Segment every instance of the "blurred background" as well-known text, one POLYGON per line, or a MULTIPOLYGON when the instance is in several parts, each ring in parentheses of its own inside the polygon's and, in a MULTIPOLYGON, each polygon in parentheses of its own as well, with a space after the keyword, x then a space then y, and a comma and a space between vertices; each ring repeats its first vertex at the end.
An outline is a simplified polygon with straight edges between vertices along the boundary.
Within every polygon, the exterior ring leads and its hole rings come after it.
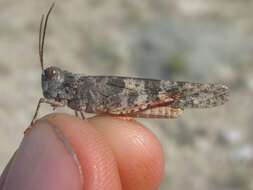
MULTIPOLYGON (((160 189, 184 190, 214 190, 246 190, 253 189, 253 116, 253 63, 253 21, 252 16, 253 0, 141 0, 137 1, 127 0, 79 0, 65 1, 55 0, 56 5, 49 20, 44 56, 45 67, 54 65, 75 73, 82 73, 92 75, 119 75, 174 80, 200 82, 219 82, 228 85, 231 89, 230 102, 223 106, 212 109, 200 110, 186 110, 178 120, 140 119, 139 121, 152 130, 162 142, 166 159, 166 171, 160 189)), ((41 72, 38 56, 38 32, 41 15, 47 12, 52 2, 48 0, 41 1, 25 0, 0 0, 0 123, 0 171, 2 171, 22 140, 23 132, 33 117, 39 98, 42 97, 40 78, 41 72)), ((47 105, 42 105, 40 116, 50 113, 52 109, 47 105)), ((64 108, 57 111, 73 113, 73 111, 64 108)))

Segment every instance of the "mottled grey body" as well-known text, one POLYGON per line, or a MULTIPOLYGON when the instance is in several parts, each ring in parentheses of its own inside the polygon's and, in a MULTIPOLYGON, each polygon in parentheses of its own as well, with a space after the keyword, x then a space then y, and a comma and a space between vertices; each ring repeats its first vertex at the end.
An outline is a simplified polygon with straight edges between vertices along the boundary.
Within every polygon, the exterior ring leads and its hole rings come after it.
POLYGON ((182 112, 184 108, 205 108, 212 107, 224 104, 228 99, 228 89, 226 86, 219 84, 206 84, 183 82, 175 82, 160 80, 113 76, 91 76, 79 75, 64 71, 57 67, 48 67, 42 75, 42 87, 44 97, 51 102, 60 103, 69 107, 76 111, 92 113, 105 113, 114 115, 138 117, 175 118, 182 112))

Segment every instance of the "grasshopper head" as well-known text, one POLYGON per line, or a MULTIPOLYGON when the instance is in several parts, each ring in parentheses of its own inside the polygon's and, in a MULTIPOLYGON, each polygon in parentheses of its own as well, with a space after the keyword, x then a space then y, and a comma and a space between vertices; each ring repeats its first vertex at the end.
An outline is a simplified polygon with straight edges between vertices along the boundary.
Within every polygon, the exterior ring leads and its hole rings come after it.
POLYGON ((60 99, 59 94, 62 88, 62 84, 64 80, 64 73, 60 68, 56 67, 50 67, 46 69, 44 69, 43 57, 44 47, 44 43, 47 25, 48 19, 51 12, 54 6, 54 2, 48 12, 46 16, 44 22, 44 15, 42 15, 39 32, 39 54, 41 67, 42 73, 41 77, 43 94, 45 98, 50 99, 55 99, 56 101, 60 101, 60 99))
MULTIPOLYGON (((44 20, 44 15, 42 15, 39 31, 39 54, 40 62, 42 73, 41 77, 43 94, 46 99, 54 100, 58 102, 60 102, 64 100, 73 98, 73 94, 69 93, 69 89, 71 88, 71 85, 65 83, 65 77, 66 79, 68 74, 68 72, 64 71, 57 67, 51 67, 44 69, 43 56, 44 49, 44 45, 46 30, 49 16, 54 6, 54 2, 50 8, 44 20), (63 86, 65 85, 66 87, 63 86)), ((73 74, 69 73, 71 77, 72 75, 73 74)))
POLYGON ((54 99, 56 100, 63 97, 58 96, 62 93, 61 92, 63 87, 64 79, 64 71, 57 67, 50 67, 46 69, 43 71, 41 79, 42 81, 42 88, 44 97, 48 99, 54 99))

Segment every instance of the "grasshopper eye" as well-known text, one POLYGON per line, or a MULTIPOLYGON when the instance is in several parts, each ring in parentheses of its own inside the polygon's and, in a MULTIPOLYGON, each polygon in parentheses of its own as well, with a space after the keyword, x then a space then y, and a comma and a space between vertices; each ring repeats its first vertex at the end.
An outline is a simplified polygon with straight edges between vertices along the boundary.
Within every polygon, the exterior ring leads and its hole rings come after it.
POLYGON ((55 78, 55 77, 57 73, 57 71, 53 68, 51 68, 48 73, 48 78, 52 78, 51 79, 55 78))
POLYGON ((55 69, 52 69, 50 72, 50 76, 53 78, 56 74, 57 73, 55 69))
POLYGON ((51 79, 52 79, 56 78, 58 74, 58 70, 56 68, 50 67, 52 68, 49 68, 45 70, 46 78, 51 79))

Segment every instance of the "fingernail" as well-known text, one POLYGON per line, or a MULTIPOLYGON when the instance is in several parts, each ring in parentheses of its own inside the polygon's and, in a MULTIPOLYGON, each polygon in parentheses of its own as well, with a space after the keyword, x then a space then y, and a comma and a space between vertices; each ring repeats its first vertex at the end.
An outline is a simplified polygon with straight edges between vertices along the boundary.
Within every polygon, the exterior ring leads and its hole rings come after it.
POLYGON ((83 178, 79 162, 70 144, 67 140, 55 126, 46 121, 39 121, 36 125, 24 138, 21 144, 3 173, 0 180, 0 189, 3 190, 40 190, 44 189, 51 190, 59 189, 64 190, 75 189, 82 189, 83 178))

